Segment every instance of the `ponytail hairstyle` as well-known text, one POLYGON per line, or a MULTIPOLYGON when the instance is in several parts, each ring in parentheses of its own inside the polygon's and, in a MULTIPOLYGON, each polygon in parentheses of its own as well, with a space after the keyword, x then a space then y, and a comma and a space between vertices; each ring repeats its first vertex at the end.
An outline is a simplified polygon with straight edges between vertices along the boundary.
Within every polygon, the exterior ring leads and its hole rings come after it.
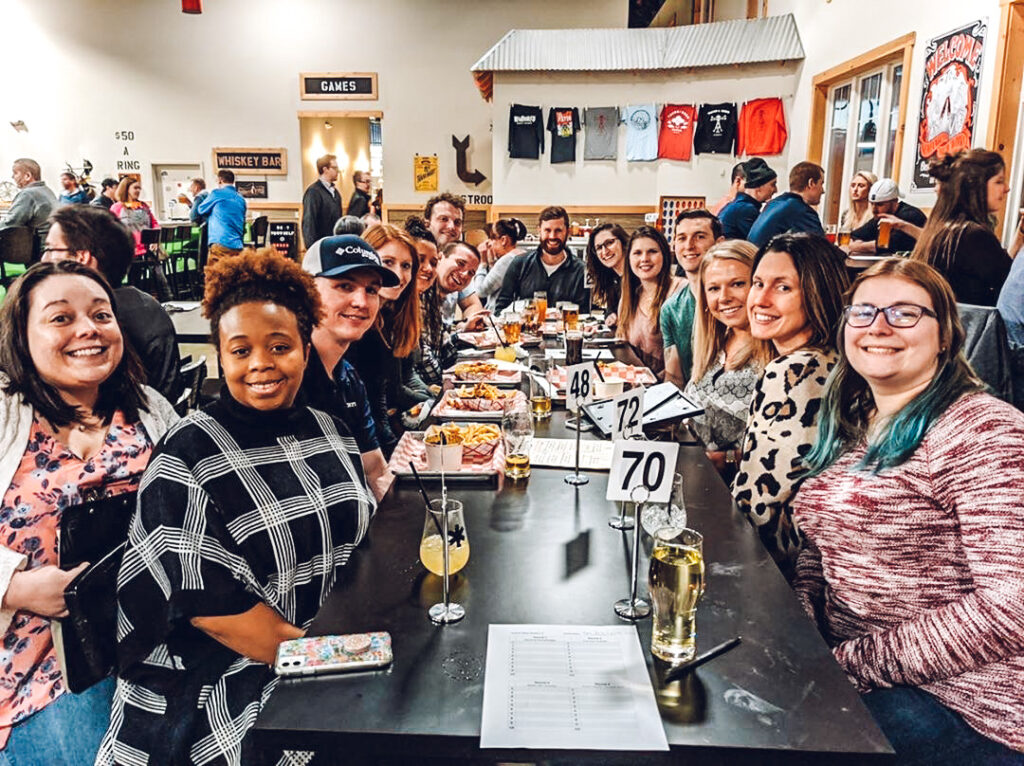
POLYGON ((386 344, 391 348, 396 358, 405 358, 418 346, 421 332, 419 298, 416 283, 419 266, 419 256, 413 237, 402 229, 390 224, 374 224, 363 233, 362 238, 375 250, 393 242, 405 247, 410 253, 412 261, 411 279, 396 299, 383 309, 378 316, 378 327, 386 344))
MULTIPOLYGON (((953 291, 939 271, 922 261, 895 257, 876 262, 857 277, 846 296, 846 302, 850 303, 860 285, 875 277, 895 277, 918 285, 929 294, 938 325, 939 345, 936 374, 928 386, 891 418, 871 440, 857 468, 877 474, 884 469, 901 465, 911 457, 934 422, 961 396, 984 389, 984 385, 975 375, 963 353, 965 333, 959 317, 953 291)), ((817 475, 829 467, 847 451, 867 439, 871 416, 876 408, 868 382, 850 365, 845 348, 845 320, 837 331, 838 362, 829 377, 823 395, 816 440, 805 460, 808 476, 817 475)))
POLYGON ((490 225, 489 235, 494 239, 498 239, 503 236, 507 236, 510 240, 514 248, 520 240, 527 236, 528 231, 524 223, 520 220, 516 218, 501 218, 490 225))

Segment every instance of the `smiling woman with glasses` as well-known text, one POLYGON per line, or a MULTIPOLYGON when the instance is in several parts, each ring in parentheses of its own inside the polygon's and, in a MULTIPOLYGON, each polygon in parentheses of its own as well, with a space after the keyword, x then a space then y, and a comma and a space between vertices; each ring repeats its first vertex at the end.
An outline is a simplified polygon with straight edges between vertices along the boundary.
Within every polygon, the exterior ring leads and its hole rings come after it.
POLYGON ((1024 763, 1024 609, 1024 414, 986 393, 963 355, 964 336, 951 287, 933 267, 919 261, 891 258, 876 263, 855 280, 838 334, 839 361, 826 386, 816 441, 806 460, 810 471, 794 504, 794 516, 807 539, 796 565, 794 588, 894 748, 901 763, 1024 763))

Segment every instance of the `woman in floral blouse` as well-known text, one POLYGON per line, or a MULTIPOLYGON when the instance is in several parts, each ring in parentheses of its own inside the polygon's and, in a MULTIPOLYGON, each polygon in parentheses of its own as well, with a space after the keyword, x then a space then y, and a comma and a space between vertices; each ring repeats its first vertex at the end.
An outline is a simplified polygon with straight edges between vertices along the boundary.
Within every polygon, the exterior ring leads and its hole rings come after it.
POLYGON ((4 636, 0 648, 0 749, 11 764, 92 763, 108 718, 113 685, 111 678, 76 696, 67 692, 51 638, 51 618, 65 616, 64 589, 83 567, 64 572, 58 566, 58 526, 63 511, 84 501, 136 490, 154 445, 177 416, 160 395, 142 384, 143 372, 137 357, 127 348, 114 314, 111 290, 99 274, 73 261, 35 265, 12 286, 0 313, 0 364, 7 375, 0 377, 0 483, 4 490, 0 505, 0 588, 3 597, 0 624, 4 636))

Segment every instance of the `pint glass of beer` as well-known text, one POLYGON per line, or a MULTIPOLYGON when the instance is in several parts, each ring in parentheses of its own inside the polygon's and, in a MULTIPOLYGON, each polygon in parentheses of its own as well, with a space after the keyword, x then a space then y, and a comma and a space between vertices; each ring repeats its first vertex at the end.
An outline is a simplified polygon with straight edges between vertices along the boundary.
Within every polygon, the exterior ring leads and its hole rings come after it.
POLYGON ((550 392, 552 384, 547 380, 547 375, 550 370, 550 361, 544 358, 540 358, 533 362, 529 375, 529 392, 532 416, 537 421, 550 419, 552 408, 552 404, 550 392))
POLYGON ((574 303, 568 303, 564 305, 563 316, 565 330, 575 330, 579 329, 578 321, 579 319, 579 306, 574 303))
POLYGON ((583 362, 583 333, 578 330, 570 330, 565 333, 565 347, 566 357, 565 364, 568 366, 581 363, 583 362))
POLYGON ((851 229, 843 227, 839 229, 838 233, 838 237, 837 244, 841 247, 849 245, 851 240, 851 229))
POLYGON ((502 435, 505 452, 505 476, 515 480, 529 478, 531 470, 529 456, 534 432, 534 428, 530 410, 522 403, 509 405, 503 413, 502 422, 502 435))
POLYGON ((705 567, 702 548, 702 536, 691 528, 663 527, 655 532, 649 572, 649 591, 653 608, 652 655, 671 663, 677 663, 691 660, 696 655, 696 634, 695 611, 705 589, 705 567))
POLYGON ((888 248, 890 243, 890 237, 892 225, 890 221, 886 220, 880 220, 878 226, 878 235, 876 244, 878 248, 888 248))
POLYGON ((503 318, 502 322, 505 339, 506 344, 515 344, 519 342, 521 338, 522 324, 522 317, 516 313, 510 313, 503 318))
POLYGON ((534 303, 536 307, 537 315, 539 324, 543 325, 546 319, 548 305, 547 304, 547 295, 546 291, 538 291, 534 293, 534 303))

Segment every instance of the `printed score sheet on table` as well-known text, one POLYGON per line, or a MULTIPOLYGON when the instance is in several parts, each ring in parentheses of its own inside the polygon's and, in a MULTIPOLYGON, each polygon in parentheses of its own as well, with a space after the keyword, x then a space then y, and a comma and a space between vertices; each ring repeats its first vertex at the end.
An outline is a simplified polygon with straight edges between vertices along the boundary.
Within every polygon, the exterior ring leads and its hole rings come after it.
POLYGON ((480 746, 484 748, 526 748, 624 750, 669 750, 636 628, 628 626, 489 625, 480 746))
MULTIPOLYGON (((576 439, 534 438, 530 450, 531 466, 540 467, 571 468, 575 467, 576 439)), ((608 471, 611 467, 614 444, 609 441, 588 440, 580 441, 580 468, 585 470, 608 471)))

